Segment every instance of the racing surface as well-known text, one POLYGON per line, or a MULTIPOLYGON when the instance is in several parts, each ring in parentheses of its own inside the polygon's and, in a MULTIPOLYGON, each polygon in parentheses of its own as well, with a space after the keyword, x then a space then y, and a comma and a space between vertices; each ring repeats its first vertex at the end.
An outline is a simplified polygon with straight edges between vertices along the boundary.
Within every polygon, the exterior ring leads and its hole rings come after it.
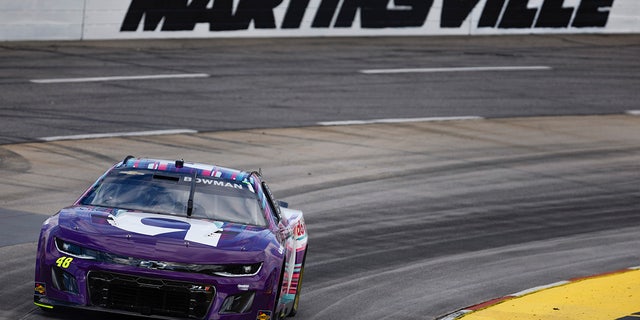
POLYGON ((124 317, 82 312, 44 313, 32 304, 33 267, 38 228, 45 217, 75 200, 93 179, 126 155, 184 159, 262 171, 279 198, 304 211, 311 240, 298 319, 432 319, 460 308, 540 285, 639 265, 640 223, 640 117, 624 113, 638 108, 640 36, 560 36, 552 37, 373 39, 257 40, 253 45, 235 41, 150 43, 96 43, 89 47, 33 44, 3 45, 1 67, 9 76, 2 79, 0 169, 0 269, 0 319, 120 319, 124 317), (129 73, 141 66, 167 71, 198 72, 190 67, 209 68, 207 81, 192 79, 35 85, 31 79, 129 73), (368 75, 348 73, 344 70, 477 65, 549 65, 551 71, 368 75), (168 129, 185 128, 201 131, 189 134, 29 143, 40 137, 70 134, 168 129), (474 115, 490 119, 339 126, 316 126, 320 121, 474 115), (306 45, 290 46, 298 40, 306 45))
POLYGON ((595 35, 557 36, 345 38, 214 40, 124 41, 100 42, 0 43, 0 120, 0 144, 31 141, 37 138, 83 134, 178 129, 209 131, 306 126, 324 121, 455 116, 507 117, 524 116, 616 114, 637 108, 640 35, 595 35), (139 80, 64 82, 57 81, 84 78, 122 79, 122 77, 173 76, 192 76, 174 79, 134 78, 139 80), (482 68, 515 67, 514 71, 433 72, 462 68, 482 68), (430 68, 432 72, 379 74, 362 71, 398 69, 408 70, 430 68))

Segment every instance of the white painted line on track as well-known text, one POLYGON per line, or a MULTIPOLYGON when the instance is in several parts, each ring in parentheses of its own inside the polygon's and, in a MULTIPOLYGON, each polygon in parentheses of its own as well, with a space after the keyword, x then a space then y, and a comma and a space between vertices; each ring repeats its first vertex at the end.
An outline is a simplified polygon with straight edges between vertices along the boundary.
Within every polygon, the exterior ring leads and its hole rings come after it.
POLYGON ((86 139, 107 138, 124 137, 143 136, 160 135, 179 134, 198 133, 198 131, 189 129, 170 129, 168 130, 156 130, 148 131, 130 132, 108 133, 88 134, 74 135, 60 136, 42 137, 37 140, 48 142, 66 140, 79 140, 86 139))
POLYGON ((468 72, 491 71, 530 71, 551 70, 554 68, 547 66, 490 66, 488 67, 459 67, 437 68, 415 68, 393 69, 370 69, 360 70, 361 73, 366 74, 385 74, 408 73, 432 73, 455 72, 468 72))
POLYGON ((626 111, 627 114, 636 116, 640 116, 640 110, 630 110, 626 111))
POLYGON ((190 78, 203 78, 210 77, 210 74, 200 73, 196 73, 192 74, 169 74, 149 75, 127 76, 96 77, 76 78, 68 78, 46 79, 34 79, 29 81, 33 83, 43 84, 66 83, 98 82, 114 81, 137 80, 150 80, 167 79, 190 78))
POLYGON ((438 320, 455 320, 460 318, 464 316, 464 315, 472 312, 472 310, 460 310, 458 311, 453 313, 437 319, 438 320))
POLYGON ((459 116, 455 117, 434 117, 412 118, 392 118, 384 119, 362 120, 331 121, 321 122, 316 123, 321 126, 337 126, 356 125, 369 124, 392 123, 399 123, 422 122, 428 122, 449 121, 472 120, 480 120, 485 118, 476 116, 459 116))
POLYGON ((532 288, 518 292, 511 295, 510 296, 516 297, 520 297, 528 294, 544 290, 563 285, 570 283, 569 281, 560 281, 558 282, 553 283, 546 285, 540 286, 532 288))

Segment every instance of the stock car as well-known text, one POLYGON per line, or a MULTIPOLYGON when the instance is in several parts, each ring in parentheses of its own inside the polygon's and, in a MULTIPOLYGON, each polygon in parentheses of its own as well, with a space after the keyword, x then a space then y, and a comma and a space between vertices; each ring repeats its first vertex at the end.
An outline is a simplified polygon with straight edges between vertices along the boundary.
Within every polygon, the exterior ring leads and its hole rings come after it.
POLYGON ((275 199, 260 173, 243 171, 199 163, 128 157, 111 167, 72 204, 47 219, 43 224, 39 238, 35 271, 34 304, 47 311, 57 307, 77 308, 168 319, 280 319, 297 314, 308 239, 302 211, 287 208, 287 204, 275 199))

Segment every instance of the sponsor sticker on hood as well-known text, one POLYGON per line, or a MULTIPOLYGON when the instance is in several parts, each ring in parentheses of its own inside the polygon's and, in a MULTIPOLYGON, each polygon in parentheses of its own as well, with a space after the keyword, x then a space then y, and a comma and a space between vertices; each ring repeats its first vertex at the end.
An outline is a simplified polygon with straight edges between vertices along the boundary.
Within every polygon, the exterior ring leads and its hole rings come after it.
POLYGON ((152 236, 160 236, 177 239, 181 239, 187 241, 206 245, 216 247, 222 234, 224 222, 215 221, 209 221, 184 217, 162 215, 136 212, 135 213, 123 210, 119 210, 115 215, 111 214, 107 220, 110 225, 125 231, 152 236))

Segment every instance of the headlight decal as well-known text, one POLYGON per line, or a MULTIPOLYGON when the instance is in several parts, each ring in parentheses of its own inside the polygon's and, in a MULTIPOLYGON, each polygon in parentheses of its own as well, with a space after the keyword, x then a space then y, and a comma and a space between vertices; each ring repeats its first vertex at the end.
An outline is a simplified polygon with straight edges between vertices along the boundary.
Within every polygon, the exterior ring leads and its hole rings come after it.
POLYGON ((86 248, 63 240, 59 238, 55 238, 55 245, 57 250, 62 253, 79 259, 98 260, 100 257, 100 252, 86 248))

